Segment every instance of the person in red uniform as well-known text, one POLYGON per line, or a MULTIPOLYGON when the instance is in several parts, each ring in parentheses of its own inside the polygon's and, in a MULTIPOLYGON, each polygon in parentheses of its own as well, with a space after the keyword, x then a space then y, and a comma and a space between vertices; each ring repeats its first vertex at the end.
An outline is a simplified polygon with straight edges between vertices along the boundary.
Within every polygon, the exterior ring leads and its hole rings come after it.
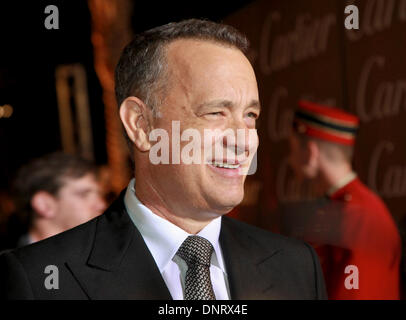
POLYGON ((314 180, 326 194, 326 200, 308 215, 302 215, 301 226, 302 238, 314 246, 320 258, 326 283, 329 299, 339 300, 344 299, 400 299, 400 275, 401 241, 397 227, 390 213, 382 200, 362 183, 352 168, 352 158, 356 134, 359 124, 358 117, 338 109, 305 101, 299 101, 297 110, 294 117, 292 133, 290 139, 290 163, 298 177, 314 180))

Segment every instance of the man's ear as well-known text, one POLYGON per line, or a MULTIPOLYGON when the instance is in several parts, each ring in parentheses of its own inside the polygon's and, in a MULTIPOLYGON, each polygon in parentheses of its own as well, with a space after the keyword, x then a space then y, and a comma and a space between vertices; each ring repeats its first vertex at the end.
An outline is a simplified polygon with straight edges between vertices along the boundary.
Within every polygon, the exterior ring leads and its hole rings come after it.
POLYGON ((146 105, 139 98, 131 96, 133 97, 127 97, 122 103, 120 107, 120 117, 128 136, 134 143, 139 150, 143 152, 150 150, 151 146, 148 135, 149 135, 149 129, 150 127, 147 114, 148 114, 148 110, 146 105))
POLYGON ((307 163, 310 168, 312 168, 316 169, 319 167, 320 155, 320 149, 318 144, 314 141, 310 140, 311 141, 308 141, 306 148, 307 163))
POLYGON ((37 191, 39 192, 35 193, 31 199, 31 206, 36 213, 41 217, 46 219, 50 219, 54 217, 57 213, 57 202, 54 196, 45 191, 37 191))

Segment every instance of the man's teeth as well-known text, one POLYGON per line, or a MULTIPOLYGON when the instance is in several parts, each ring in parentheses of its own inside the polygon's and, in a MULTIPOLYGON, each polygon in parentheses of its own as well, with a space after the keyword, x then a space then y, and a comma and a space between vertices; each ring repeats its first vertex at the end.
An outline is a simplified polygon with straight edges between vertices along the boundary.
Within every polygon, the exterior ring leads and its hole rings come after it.
POLYGON ((240 164, 234 164, 218 163, 212 163, 212 165, 217 167, 231 169, 235 169, 239 168, 240 164))

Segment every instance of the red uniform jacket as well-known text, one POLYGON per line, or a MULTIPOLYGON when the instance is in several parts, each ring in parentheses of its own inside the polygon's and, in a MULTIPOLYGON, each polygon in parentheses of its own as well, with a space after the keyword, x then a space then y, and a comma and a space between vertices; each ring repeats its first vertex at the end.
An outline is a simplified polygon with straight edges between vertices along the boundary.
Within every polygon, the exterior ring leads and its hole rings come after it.
POLYGON ((366 187, 359 179, 355 179, 331 195, 329 204, 322 210, 324 215, 330 218, 329 222, 334 224, 329 238, 313 245, 319 255, 325 278, 329 299, 400 299, 400 274, 401 242, 398 230, 391 215, 381 199, 366 187), (340 218, 331 220, 334 215, 340 218))

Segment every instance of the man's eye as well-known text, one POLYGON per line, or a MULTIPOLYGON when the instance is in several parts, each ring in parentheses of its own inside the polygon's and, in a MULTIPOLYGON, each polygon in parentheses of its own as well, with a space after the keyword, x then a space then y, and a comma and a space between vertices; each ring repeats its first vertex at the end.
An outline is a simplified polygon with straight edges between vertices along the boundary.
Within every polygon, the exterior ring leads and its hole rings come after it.
POLYGON ((257 119, 258 118, 258 114, 254 113, 255 112, 251 112, 247 114, 247 116, 252 118, 257 119))
POLYGON ((88 191, 85 191, 81 192, 77 192, 76 195, 81 198, 84 198, 88 196, 90 192, 88 191))
POLYGON ((218 112, 212 112, 207 114, 210 115, 218 116, 222 115, 222 112, 220 111, 218 112))

